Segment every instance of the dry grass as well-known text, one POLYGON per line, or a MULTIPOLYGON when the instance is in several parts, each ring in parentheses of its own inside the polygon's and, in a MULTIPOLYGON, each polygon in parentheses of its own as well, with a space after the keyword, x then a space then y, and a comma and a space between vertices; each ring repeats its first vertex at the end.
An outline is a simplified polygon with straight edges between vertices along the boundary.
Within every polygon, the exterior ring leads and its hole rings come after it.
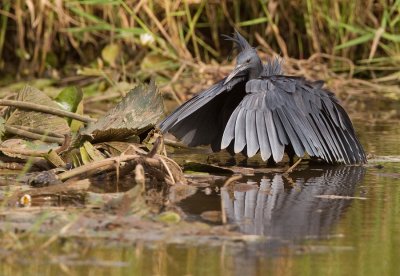
MULTIPOLYGON (((332 1, 312 0, 298 1, 294 0, 274 1, 234 1, 167 0, 163 1, 138 0, 87 0, 65 1, 35 0, 4 0, 0 5, 0 70, 14 77, 44 76, 59 79, 79 73, 85 75, 101 77, 111 85, 118 81, 144 79, 155 75, 170 87, 186 74, 202 73, 206 67, 222 61, 229 55, 232 46, 221 39, 221 34, 230 34, 235 27, 255 45, 260 45, 261 50, 269 55, 276 53, 286 58, 289 73, 307 76, 316 72, 318 78, 325 74, 325 68, 320 72, 313 67, 327 67, 329 74, 352 77, 373 78, 380 84, 392 84, 399 80, 400 57, 399 12, 400 0, 355 0, 351 1, 339 0, 332 1), (143 40, 145 33, 155 40, 147 43, 143 40)), ((177 99, 183 98, 178 92, 177 99)))

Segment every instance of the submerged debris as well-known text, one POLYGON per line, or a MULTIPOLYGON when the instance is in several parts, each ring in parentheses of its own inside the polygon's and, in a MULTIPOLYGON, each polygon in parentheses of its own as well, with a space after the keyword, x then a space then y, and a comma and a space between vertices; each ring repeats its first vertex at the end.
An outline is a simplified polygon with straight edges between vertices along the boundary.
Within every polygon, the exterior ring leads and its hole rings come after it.
MULTIPOLYGON (((16 190, 10 197, 4 199, 8 206, 36 206, 38 201, 52 203, 68 200, 84 203, 86 195, 90 195, 90 205, 99 207, 103 210, 123 216, 133 214, 141 216, 148 213, 151 209, 147 204, 149 197, 144 195, 145 187, 156 184, 160 187, 172 185, 186 186, 186 180, 179 165, 165 155, 164 145, 162 136, 156 134, 153 145, 140 143, 154 126, 163 113, 162 99, 154 83, 148 85, 140 85, 130 91, 117 106, 96 121, 77 112, 82 113, 82 93, 77 89, 65 89, 57 96, 55 101, 39 90, 28 86, 22 89, 15 100, 0 100, 2 105, 10 105, 6 109, 0 125, 4 129, 0 133, 2 141, 0 150, 4 155, 0 157, 3 164, 21 164, 21 166, 8 166, 8 168, 23 169, 24 176, 17 181, 27 184, 23 189, 16 190), (118 193, 110 199, 99 196, 93 196, 99 187, 99 178, 112 177, 113 189, 118 193), (121 186, 120 182, 132 176, 133 178, 128 186, 121 186), (87 127, 76 132, 78 127, 90 123, 87 127), (93 198, 97 198, 101 202, 93 205, 93 198), (79 125, 76 120, 84 123, 79 125)), ((107 190, 103 182, 99 190, 107 190)), ((152 141, 149 137, 146 141, 152 141)))

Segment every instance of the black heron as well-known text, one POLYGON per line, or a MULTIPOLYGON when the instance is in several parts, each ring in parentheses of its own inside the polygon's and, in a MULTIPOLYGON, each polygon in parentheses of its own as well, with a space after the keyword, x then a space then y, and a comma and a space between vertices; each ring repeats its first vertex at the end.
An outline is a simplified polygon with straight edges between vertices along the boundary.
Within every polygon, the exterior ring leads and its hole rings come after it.
POLYGON ((241 152, 250 158, 259 152, 264 162, 271 158, 276 162, 281 162, 285 151, 292 162, 294 156, 303 157, 306 152, 309 156, 320 158, 329 163, 359 164, 366 163, 366 155, 354 131, 350 118, 333 93, 323 88, 323 82, 319 81, 315 82, 308 81, 303 78, 283 75, 280 60, 273 59, 263 64, 255 49, 236 31, 233 36, 227 38, 234 42, 240 51, 237 57, 235 69, 228 76, 207 89, 199 93, 179 107, 170 115, 161 122, 160 127, 163 133, 169 132, 189 146, 211 145, 213 151, 219 151, 226 148, 231 154, 241 152))

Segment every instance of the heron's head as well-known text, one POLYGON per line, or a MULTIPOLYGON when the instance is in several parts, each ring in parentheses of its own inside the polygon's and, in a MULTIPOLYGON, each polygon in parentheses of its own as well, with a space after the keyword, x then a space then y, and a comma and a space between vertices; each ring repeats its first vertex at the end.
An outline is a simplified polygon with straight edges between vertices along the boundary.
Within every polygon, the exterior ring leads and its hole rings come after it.
POLYGON ((244 74, 246 73, 253 77, 258 77, 262 70, 262 63, 255 49, 256 48, 251 47, 249 43, 245 39, 244 37, 240 35, 236 30, 233 37, 228 37, 228 39, 234 41, 240 51, 237 57, 236 61, 236 65, 234 69, 226 79, 225 84, 240 73, 244 74))

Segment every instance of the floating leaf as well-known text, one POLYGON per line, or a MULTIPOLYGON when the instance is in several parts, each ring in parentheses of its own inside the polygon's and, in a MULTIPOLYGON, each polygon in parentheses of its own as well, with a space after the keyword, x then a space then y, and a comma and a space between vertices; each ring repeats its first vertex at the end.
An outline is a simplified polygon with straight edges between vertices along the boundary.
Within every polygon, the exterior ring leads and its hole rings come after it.
POLYGON ((180 215, 174 212, 170 211, 167 211, 162 213, 156 217, 156 220, 170 224, 174 224, 179 223, 181 219, 180 215))
POLYGON ((124 99, 116 106, 112 109, 103 117, 93 124, 89 124, 88 127, 80 131, 81 139, 87 139, 98 142, 100 141, 119 140, 135 135, 140 135, 155 125, 163 113, 162 96, 159 94, 153 81, 148 85, 141 85, 130 91, 124 99))

